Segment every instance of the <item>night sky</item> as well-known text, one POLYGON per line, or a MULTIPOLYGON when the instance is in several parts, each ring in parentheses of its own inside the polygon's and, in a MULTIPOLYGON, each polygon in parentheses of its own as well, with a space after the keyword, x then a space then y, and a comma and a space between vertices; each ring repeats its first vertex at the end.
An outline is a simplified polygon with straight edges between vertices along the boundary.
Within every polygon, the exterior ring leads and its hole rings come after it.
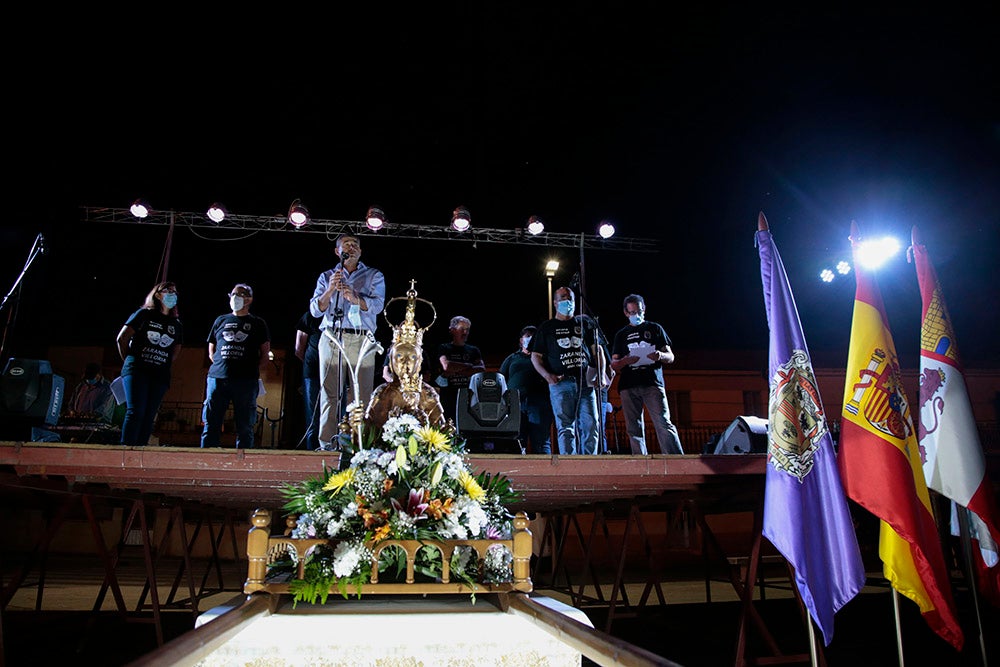
MULTIPOLYGON (((83 223, 80 206, 126 207, 139 196, 161 210, 202 211, 214 200, 246 215, 280 215, 299 197, 317 219, 360 220, 371 203, 383 207, 391 222, 446 226, 456 205, 469 207, 476 227, 512 229, 538 214, 552 231, 592 234, 601 219, 613 220, 621 236, 657 239, 656 254, 589 249, 584 255, 585 302, 610 337, 625 323, 620 302, 631 291, 647 297, 647 317, 664 325, 679 357, 695 349, 767 349, 767 332, 754 234, 758 211, 764 210, 789 274, 811 351, 835 364, 845 362, 854 292, 852 276, 824 286, 818 271, 850 256, 849 227, 855 219, 867 237, 893 233, 908 245, 911 226, 918 225, 938 271, 966 365, 998 367, 997 256, 1000 238, 1000 100, 995 5, 844 9, 674 8, 665 3, 420 5, 416 8, 326 9, 320 16, 198 15, 28 17, 38 37, 8 60, 6 156, 9 204, 0 229, 0 278, 4 294, 15 284, 36 234, 44 233, 50 249, 25 274, 5 355, 43 356, 48 345, 108 345, 153 284, 163 254, 166 228, 83 223)), ((403 294, 410 278, 438 308, 439 322, 427 336, 443 342, 449 316, 462 313, 473 321, 470 342, 499 359, 514 348, 520 327, 547 317, 544 263, 551 255, 563 261, 557 285, 581 269, 579 251, 453 241, 402 241, 364 236, 363 261, 385 272, 389 297, 403 294)), ((170 276, 178 283, 188 345, 202 345, 213 318, 227 309, 226 291, 239 280, 255 287, 253 311, 270 322, 274 347, 290 346, 318 274, 335 263, 332 244, 316 233, 264 232, 250 236, 181 228, 174 235, 170 276)), ((921 307, 914 270, 901 254, 878 275, 902 365, 915 368, 921 307)))

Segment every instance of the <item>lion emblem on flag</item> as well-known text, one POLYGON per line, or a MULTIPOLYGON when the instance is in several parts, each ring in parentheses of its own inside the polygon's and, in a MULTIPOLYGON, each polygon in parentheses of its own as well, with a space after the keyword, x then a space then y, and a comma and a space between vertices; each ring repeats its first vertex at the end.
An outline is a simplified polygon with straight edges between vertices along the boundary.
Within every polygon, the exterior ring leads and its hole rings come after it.
POLYGON ((814 453, 818 449, 820 440, 828 431, 825 415, 808 354, 803 350, 794 350, 786 363, 778 367, 772 379, 769 402, 768 458, 770 465, 797 478, 801 482, 813 467, 814 453))

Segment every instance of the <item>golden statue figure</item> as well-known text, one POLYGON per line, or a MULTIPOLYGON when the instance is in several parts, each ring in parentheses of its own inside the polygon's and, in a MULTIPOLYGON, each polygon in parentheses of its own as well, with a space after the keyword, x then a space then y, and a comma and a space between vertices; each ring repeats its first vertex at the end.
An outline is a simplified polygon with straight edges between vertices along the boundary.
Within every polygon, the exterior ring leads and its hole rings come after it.
POLYGON ((395 297, 387 302, 383 314, 393 331, 393 341, 388 353, 390 366, 394 377, 393 381, 376 387, 364 416, 365 427, 380 430, 389 418, 403 414, 410 414, 416 417, 422 425, 441 427, 445 425, 443 409, 436 389, 421 379, 423 333, 436 321, 436 312, 430 302, 416 297, 415 281, 411 279, 411 285, 405 297, 407 303, 404 320, 396 326, 389 321, 387 313, 389 304, 404 297, 395 297), (415 318, 416 301, 422 301, 430 306, 434 316, 426 327, 420 327, 415 318))

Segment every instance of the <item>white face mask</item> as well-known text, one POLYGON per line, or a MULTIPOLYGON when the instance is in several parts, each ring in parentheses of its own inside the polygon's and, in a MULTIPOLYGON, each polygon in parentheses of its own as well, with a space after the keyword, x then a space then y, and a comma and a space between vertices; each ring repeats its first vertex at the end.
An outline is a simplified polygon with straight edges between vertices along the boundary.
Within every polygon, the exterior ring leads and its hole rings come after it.
POLYGON ((244 298, 238 295, 234 295, 230 297, 230 305, 233 312, 238 312, 244 308, 244 298))
POLYGON ((521 340, 521 344, 523 349, 528 349, 530 345, 532 338, 531 336, 524 336, 521 340))

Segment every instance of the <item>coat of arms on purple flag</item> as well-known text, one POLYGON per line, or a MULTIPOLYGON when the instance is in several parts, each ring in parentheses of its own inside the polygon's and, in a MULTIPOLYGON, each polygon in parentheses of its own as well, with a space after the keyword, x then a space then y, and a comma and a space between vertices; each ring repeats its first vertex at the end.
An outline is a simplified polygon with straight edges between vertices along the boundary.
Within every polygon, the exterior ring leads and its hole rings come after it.
POLYGON ((768 463, 766 477, 763 533, 795 570, 796 585, 806 607, 822 633, 825 646, 832 640, 835 613, 861 590, 865 583, 864 567, 836 462, 836 455, 794 299, 781 260, 761 212, 757 237, 765 304, 770 331, 769 366, 768 463))

